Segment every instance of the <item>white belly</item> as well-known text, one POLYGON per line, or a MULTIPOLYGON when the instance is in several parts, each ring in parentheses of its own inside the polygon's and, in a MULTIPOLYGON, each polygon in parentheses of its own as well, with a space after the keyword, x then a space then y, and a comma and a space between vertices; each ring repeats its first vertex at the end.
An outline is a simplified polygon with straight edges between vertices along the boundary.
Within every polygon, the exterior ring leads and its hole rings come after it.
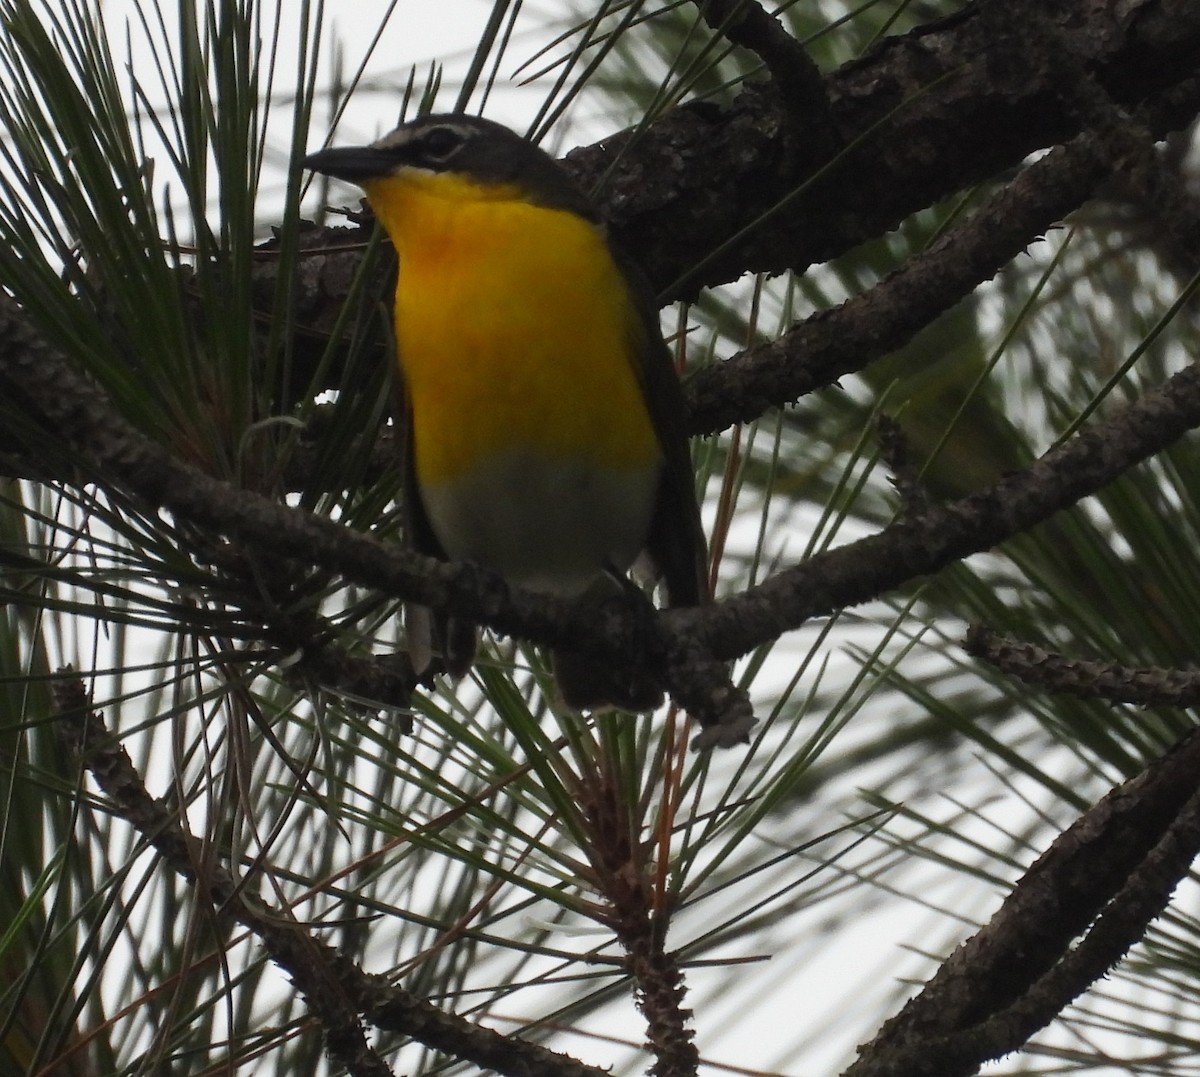
POLYGON ((627 571, 644 547, 656 496, 659 468, 623 471, 600 470, 578 460, 550 464, 521 450, 499 456, 452 483, 422 485, 421 494, 431 527, 449 558, 471 561, 494 570, 512 582, 539 591, 571 596, 583 592, 606 568, 627 571))

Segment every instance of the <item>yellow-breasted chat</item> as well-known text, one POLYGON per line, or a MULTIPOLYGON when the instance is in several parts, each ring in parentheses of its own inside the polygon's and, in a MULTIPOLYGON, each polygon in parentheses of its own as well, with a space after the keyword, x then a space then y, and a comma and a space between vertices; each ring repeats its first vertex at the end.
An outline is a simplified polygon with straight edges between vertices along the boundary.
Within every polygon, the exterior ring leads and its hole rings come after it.
MULTIPOLYGON (((643 553, 663 583, 669 605, 696 605, 708 597, 706 556, 685 432, 683 396, 659 324, 652 291, 635 266, 613 246, 593 205, 551 156, 498 123, 460 115, 431 115, 403 125, 370 146, 325 149, 304 159, 305 167, 359 185, 399 254, 394 312, 397 355, 406 413, 405 520, 410 543, 427 555, 476 563, 534 591, 604 600, 643 553)), ((652 709, 662 697, 656 688, 630 673, 561 649, 551 656, 562 700, 576 708, 652 709)), ((431 649, 439 649, 449 672, 461 676, 474 658, 476 627, 424 614, 409 618, 410 647, 419 672, 428 665, 431 649)))

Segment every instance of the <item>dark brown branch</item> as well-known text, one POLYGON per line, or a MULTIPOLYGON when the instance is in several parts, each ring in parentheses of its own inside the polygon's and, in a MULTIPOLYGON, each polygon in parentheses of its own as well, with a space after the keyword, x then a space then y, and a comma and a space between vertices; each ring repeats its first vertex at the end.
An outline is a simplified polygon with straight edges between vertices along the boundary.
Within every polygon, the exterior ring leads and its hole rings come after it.
POLYGON ((1088 496, 1200 423, 1200 368, 1187 367, 1159 389, 1044 455, 1036 464, 974 494, 898 521, 875 535, 825 553, 782 572, 749 591, 701 609, 662 611, 649 634, 612 616, 599 622, 566 603, 508 588, 498 577, 464 566, 422 558, 321 517, 291 509, 212 478, 176 460, 116 416, 103 397, 33 333, 10 300, 0 300, 0 384, 10 385, 66 443, 76 447, 82 465, 195 525, 314 564, 391 595, 454 611, 503 632, 543 643, 565 643, 659 673, 673 693, 698 709, 702 722, 731 716, 739 740, 749 729, 742 699, 731 689, 714 694, 707 672, 699 690, 687 682, 687 669, 712 670, 812 618, 877 597, 973 553, 989 549, 1088 496), (704 709, 705 692, 716 704, 704 709))
POLYGON ((700 1059, 690 1024, 692 1012, 683 1005, 687 987, 676 955, 665 949, 671 908, 655 908, 650 852, 656 845, 638 840, 645 827, 642 806, 628 800, 626 787, 615 778, 611 761, 601 755, 594 769, 578 777, 573 790, 588 840, 586 844, 593 877, 592 884, 607 902, 599 916, 611 927, 625 954, 624 963, 633 981, 635 1002, 646 1022, 648 1046, 656 1058, 649 1072, 654 1077, 696 1077, 700 1059))
POLYGON ((800 42, 791 36, 776 17, 769 15, 756 0, 697 0, 701 15, 709 26, 733 44, 748 49, 763 61, 781 98, 787 121, 787 136, 793 149, 806 142, 805 149, 810 158, 824 158, 835 145, 836 121, 819 70, 800 42))
POLYGON ((1200 703, 1200 671, 1159 668, 1135 668, 1112 662, 1077 659, 1048 651, 1031 643, 1000 636, 985 626, 974 625, 963 642, 966 652, 989 663, 1001 672, 1048 692, 1145 706, 1192 707, 1200 703))
POLYGON ((870 290, 811 317, 777 339, 738 354, 723 363, 698 371, 685 385, 690 408, 690 433, 707 434, 760 417, 767 408, 784 404, 866 367, 871 361, 904 345, 933 320, 971 293, 1088 198, 1111 173, 1117 161, 1145 153, 1150 148, 1126 127, 1087 133, 1029 166, 971 215, 870 290))
POLYGON ((374 712, 385 708, 398 715, 395 725, 398 731, 408 733, 412 732, 412 718, 408 712, 413 692, 421 681, 415 674, 407 653, 366 657, 347 654, 330 645, 310 645, 303 649, 300 673, 313 684, 349 700, 350 704, 368 707, 374 712))
POLYGON ((62 670, 55 691, 57 718, 64 739, 85 765, 121 816, 156 849, 169 869, 184 877, 217 912, 255 933, 273 960, 290 975, 324 1029, 330 1056, 356 1077, 391 1077, 392 1071, 366 1042, 359 1018, 360 1012, 378 1028, 398 1032, 454 1057, 514 1077, 606 1077, 604 1072, 547 1049, 473 1025, 378 977, 369 975, 296 922, 288 912, 251 897, 224 867, 202 864, 194 854, 201 844, 148 791, 126 752, 93 709, 82 680, 70 670, 62 670))
POLYGON ((185 878, 218 913, 254 931, 262 940, 275 962, 290 974, 323 1029, 329 1056, 355 1077, 392 1077, 392 1071, 367 1043, 358 1015, 342 986, 337 954, 331 948, 307 935, 283 911, 270 909, 255 900, 256 909, 226 869, 200 862, 200 840, 184 830, 160 802, 150 796, 123 746, 109 733, 100 715, 93 710, 83 681, 69 669, 63 669, 55 686, 56 717, 61 738, 89 771, 123 818, 156 849, 170 869, 185 878))
MULTIPOLYGON (((441 562, 386 543, 325 518, 285 506, 213 478, 175 458, 119 417, 104 395, 37 335, 12 300, 0 296, 0 390, 20 399, 25 410, 76 451, 81 472, 116 485, 156 509, 165 509, 189 524, 309 565, 318 565, 378 591, 435 608, 451 609, 478 623, 543 644, 563 643, 573 647, 587 647, 629 666, 663 671, 666 650, 656 637, 649 639, 637 619, 603 618, 611 630, 603 634, 594 617, 569 603, 509 588, 499 576, 468 565, 441 562)), ((719 744, 742 742, 752 721, 745 696, 733 687, 726 669, 683 650, 669 680, 703 726, 730 721, 730 728, 717 730, 710 739, 719 744), (702 683, 691 686, 687 670, 703 671, 702 683), (721 685, 712 683, 719 669, 721 685)))
POLYGON ((667 610, 660 615, 669 639, 700 648, 719 659, 732 659, 816 616, 871 600, 972 554, 988 550, 1087 497, 1200 424, 1200 367, 1190 365, 1171 378, 1165 385, 1043 455, 1035 464, 971 495, 902 519, 871 536, 824 553, 778 574, 754 588, 702 610, 667 610))
POLYGON ((262 546, 241 547, 192 532, 192 556, 213 570, 201 585, 207 597, 223 600, 242 614, 239 638, 246 638, 247 628, 277 649, 275 657, 285 677, 306 691, 316 688, 338 694, 355 705, 400 712, 397 726, 411 733, 411 717, 407 712, 414 689, 428 678, 417 676, 406 653, 372 656, 349 654, 338 643, 338 629, 327 619, 312 610, 307 603, 294 600, 298 585, 311 595, 330 581, 330 573, 311 574, 308 563, 286 558, 265 558, 250 554, 249 549, 261 552, 262 546))
POLYGON ((1119 961, 1161 911, 1200 850, 1200 798, 1194 776, 1200 764, 1200 732, 1195 732, 1137 777, 1114 790, 1063 833, 1026 873, 988 924, 947 959, 922 991, 864 1049, 845 1077, 953 1077, 975 1073, 984 1062, 1017 1049, 1119 961))
POLYGON ((799 197, 791 197, 826 159, 812 153, 789 160, 783 145, 788 125, 785 102, 773 87, 749 86, 724 112, 706 104, 683 105, 636 135, 623 134, 570 154, 566 162, 589 191, 602 179, 601 206, 621 242, 637 257, 660 290, 682 281, 666 298, 678 298, 750 271, 776 273, 829 260, 948 196, 1016 167, 1033 152, 1064 143, 1084 131, 1070 79, 1082 68, 1127 112, 1150 106, 1146 124, 1157 138, 1190 122, 1196 114, 1200 63, 1200 11, 1191 0, 1137 0, 1131 3, 1070 1, 1045 8, 1073 60, 1067 72, 1043 52, 1031 52, 1019 10, 1009 20, 980 14, 987 5, 976 3, 942 21, 881 42, 873 51, 826 78, 839 144, 856 147, 799 197), (733 236, 741 236, 713 259, 709 255, 733 236), (745 236, 740 233, 762 217, 766 223, 745 236), (772 212, 783 198, 791 198, 784 212, 772 212))
POLYGON ((686 992, 683 975, 675 955, 665 950, 653 923, 645 920, 640 926, 643 930, 618 932, 628 955, 627 963, 636 985, 635 1001, 646 1020, 649 1043, 657 1061, 648 1070, 651 1077, 696 1077, 701 1058, 694 1042, 694 1031, 689 1027, 693 1012, 682 1005, 686 992))

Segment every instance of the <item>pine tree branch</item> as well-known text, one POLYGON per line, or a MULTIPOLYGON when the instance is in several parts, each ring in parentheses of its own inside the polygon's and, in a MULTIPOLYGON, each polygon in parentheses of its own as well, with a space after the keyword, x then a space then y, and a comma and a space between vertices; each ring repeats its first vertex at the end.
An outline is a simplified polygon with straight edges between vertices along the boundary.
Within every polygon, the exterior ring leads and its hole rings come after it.
POLYGON ((329 1056, 355 1077, 392 1077, 392 1071, 366 1040, 359 1017, 362 1013, 375 1027, 401 1033, 455 1058, 513 1077, 606 1077, 605 1073, 567 1056, 466 1022, 380 977, 371 976, 308 931, 286 911, 251 895, 224 867, 202 863, 195 853, 202 843, 179 823, 160 801, 151 796, 124 748, 108 731, 100 714, 93 710, 83 681, 68 668, 55 683, 56 719, 65 742, 89 770, 118 813, 155 848, 168 868, 190 882, 200 899, 210 902, 215 911, 248 929, 258 937, 273 961, 288 973, 324 1030, 329 1056))
POLYGON ((1200 703, 1200 671, 1187 669, 1137 668, 1112 662, 1073 658, 1050 651, 1031 643, 1000 636, 985 626, 971 626, 964 643, 967 653, 989 663, 1003 673, 1044 691, 1094 699, 1156 707, 1193 707, 1200 703))
POLYGON ((1043 455, 1035 464, 969 496, 903 518, 874 535, 821 554, 780 572, 748 591, 701 608, 662 610, 648 633, 642 621, 609 611, 602 618, 584 614, 571 604, 507 587, 500 578, 472 567, 421 557, 302 510, 289 508, 210 477, 177 460, 121 420, 96 388, 86 382, 30 329, 11 300, 0 299, 0 387, 20 396, 54 434, 76 449, 85 474, 103 478, 203 529, 329 570, 392 596, 450 610, 497 630, 544 644, 559 643, 657 673, 674 696, 716 732, 700 744, 737 742, 746 737, 751 720, 744 695, 724 679, 713 681, 719 666, 817 616, 874 599, 971 554, 990 549, 1094 493, 1200 424, 1200 367, 1188 366, 1157 390, 1043 455))
POLYGON ((1200 762, 1200 730, 1185 737, 1171 752, 1110 793, 1064 832, 1025 874, 987 925, 955 951, 920 992, 863 1049, 844 1077, 967 1077, 985 1062, 1017 1049, 1116 964, 1160 913, 1200 850, 1200 797, 1194 778, 1200 762))
POLYGON ((342 986, 337 964, 342 961, 330 947, 305 933, 286 912, 250 899, 226 869, 203 863, 197 852, 202 843, 179 824, 162 803, 151 796, 124 748, 108 731, 101 716, 91 708, 86 687, 69 667, 60 671, 54 689, 57 725, 64 743, 92 774, 117 811, 154 847, 169 868, 186 879, 219 914, 253 930, 262 940, 273 960, 290 975, 324 1030, 329 1057, 355 1077, 393 1077, 392 1071, 367 1043, 358 1015, 342 986))
POLYGON ((642 263, 653 282, 673 300, 751 272, 777 273, 829 260, 952 194, 1016 168, 1032 153, 1072 140, 1088 127, 1088 115, 1078 109, 1077 73, 1083 71, 1123 112, 1143 112, 1155 138, 1194 119, 1200 93, 1200 11, 1188 0, 1070 0, 1042 9, 1055 32, 1054 49, 1031 48, 1028 5, 981 0, 944 19, 880 42, 874 50, 825 77, 836 128, 834 144, 851 148, 815 184, 808 181, 829 160, 812 152, 788 156, 786 102, 771 85, 749 84, 726 111, 701 102, 680 106, 643 130, 623 133, 568 155, 565 162, 587 191, 599 188, 601 208, 620 242, 642 263))
POLYGON ((624 963, 633 981, 635 1002, 646 1022, 648 1046, 656 1058, 649 1072, 653 1077, 695 1077, 701 1061, 690 1024, 693 1012, 683 1005, 688 988, 676 955, 665 948, 672 908, 655 905, 650 854, 653 843, 637 840, 645 831, 644 806, 628 800, 627 791, 613 776, 619 769, 603 758, 593 772, 579 774, 572 790, 587 832, 587 846, 594 887, 606 901, 598 916, 610 925, 624 952, 624 963))
POLYGON ((1036 463, 970 495, 902 518, 873 535, 826 552, 780 572, 754 588, 702 610, 667 610, 660 614, 668 639, 700 648, 717 659, 733 659, 814 617, 874 599, 972 554, 986 551, 1087 497, 1200 424, 1200 366, 1190 364, 1161 387, 1045 453, 1036 463))

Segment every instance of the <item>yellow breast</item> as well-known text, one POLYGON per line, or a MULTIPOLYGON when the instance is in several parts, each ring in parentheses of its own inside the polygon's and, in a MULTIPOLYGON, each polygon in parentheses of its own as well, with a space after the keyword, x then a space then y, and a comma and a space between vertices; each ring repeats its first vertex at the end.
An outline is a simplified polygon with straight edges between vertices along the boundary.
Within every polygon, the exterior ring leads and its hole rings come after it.
POLYGON ((395 303, 397 346, 412 415, 418 483, 444 484, 466 476, 490 458, 515 452, 532 459, 586 461, 600 470, 645 472, 656 469, 661 455, 636 372, 640 330, 624 281, 597 226, 573 214, 521 202, 512 189, 483 189, 450 175, 410 172, 369 183, 367 196, 397 248, 401 265, 395 303))

